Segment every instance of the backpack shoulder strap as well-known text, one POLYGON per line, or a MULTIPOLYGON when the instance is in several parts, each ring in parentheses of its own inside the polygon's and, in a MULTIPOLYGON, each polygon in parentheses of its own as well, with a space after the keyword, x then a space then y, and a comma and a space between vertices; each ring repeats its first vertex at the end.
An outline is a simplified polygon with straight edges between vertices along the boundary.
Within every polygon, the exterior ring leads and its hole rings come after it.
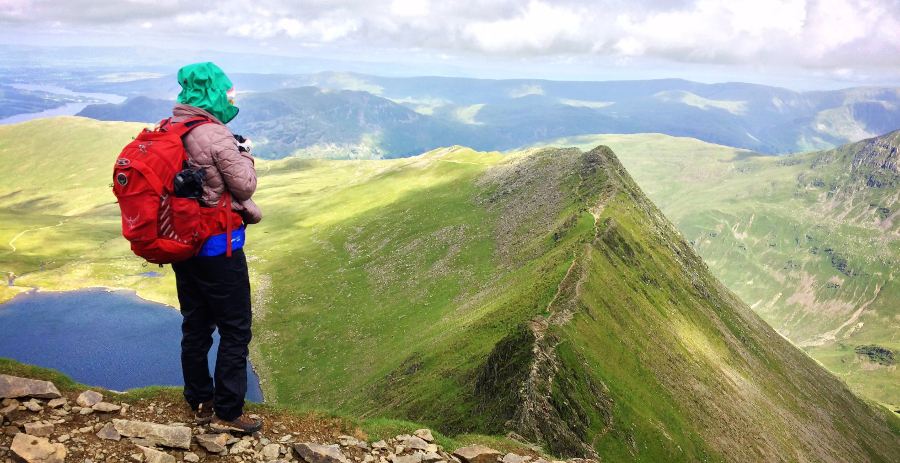
POLYGON ((208 123, 212 123, 212 121, 205 117, 199 116, 179 122, 172 122, 170 118, 160 121, 158 126, 158 130, 173 133, 180 137, 182 137, 194 128, 208 123))

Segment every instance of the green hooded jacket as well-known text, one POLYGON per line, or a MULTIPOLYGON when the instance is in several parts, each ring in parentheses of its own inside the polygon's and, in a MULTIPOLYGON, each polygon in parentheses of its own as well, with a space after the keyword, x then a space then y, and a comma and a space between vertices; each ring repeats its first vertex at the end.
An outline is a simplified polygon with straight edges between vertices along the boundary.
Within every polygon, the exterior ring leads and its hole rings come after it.
POLYGON ((223 123, 228 123, 238 114, 239 109, 228 101, 228 91, 233 89, 233 84, 221 69, 211 62, 192 64, 185 66, 178 71, 177 77, 182 89, 176 102, 197 107, 205 110, 214 116, 223 123))

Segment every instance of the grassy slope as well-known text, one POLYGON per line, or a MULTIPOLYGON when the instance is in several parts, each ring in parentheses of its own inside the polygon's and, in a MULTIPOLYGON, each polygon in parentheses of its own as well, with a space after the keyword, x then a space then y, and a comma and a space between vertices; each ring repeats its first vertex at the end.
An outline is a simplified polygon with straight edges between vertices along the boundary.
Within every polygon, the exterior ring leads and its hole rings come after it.
MULTIPOLYGON (((454 148, 403 160, 364 162, 289 160, 260 164, 258 200, 267 218, 250 229, 248 249, 255 272, 255 364, 261 366, 266 396, 276 403, 334 411, 369 418, 399 417, 425 423, 449 434, 518 432, 530 439, 544 441, 555 455, 595 453, 605 458, 644 461, 682 460, 741 461, 888 461, 900 451, 896 419, 863 403, 809 359, 783 341, 709 275, 701 261, 639 191, 609 151, 554 150, 507 156, 454 148)), ((98 176, 92 201, 68 221, 95 224, 83 233, 66 236, 74 252, 34 245, 4 256, 4 264, 26 272, 47 261, 59 266, 21 279, 20 283, 136 285, 138 280, 114 272, 136 272, 114 265, 138 265, 118 238, 115 211, 103 199, 107 182, 98 176)), ((4 198, 0 208, 15 219, 31 197, 43 195, 63 204, 36 210, 24 217, 58 214, 88 200, 70 193, 67 180, 4 198)), ((111 125, 70 118, 53 121, 61 132, 75 125, 83 155, 110 163, 118 148, 101 146, 111 125)), ((18 132, 0 132, 1 154, 26 152, 18 132)), ((147 280, 158 295, 175 285, 168 278, 147 280)), ((32 125, 22 124, 5 130, 30 130, 32 125)), ((68 153, 41 148, 48 156, 68 153)))
POLYGON ((896 304, 900 294, 895 278, 898 222, 894 214, 898 200, 896 187, 870 188, 850 168, 855 154, 866 145, 862 142, 830 151, 795 155, 788 157, 770 157, 687 139, 648 135, 604 135, 570 138, 547 143, 559 146, 593 146, 602 142, 614 148, 637 181, 691 242, 710 266, 714 274, 780 332, 805 349, 860 394, 897 408, 900 404, 900 394, 894 386, 900 378, 895 365, 883 365, 856 354, 855 347, 873 344, 897 351, 900 341, 894 338, 900 326, 896 304))

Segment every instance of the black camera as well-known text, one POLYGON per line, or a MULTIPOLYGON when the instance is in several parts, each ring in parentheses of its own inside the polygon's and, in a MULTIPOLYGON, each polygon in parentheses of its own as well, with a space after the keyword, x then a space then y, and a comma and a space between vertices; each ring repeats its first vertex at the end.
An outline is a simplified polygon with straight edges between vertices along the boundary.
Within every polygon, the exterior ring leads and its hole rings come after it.
POLYGON ((203 180, 206 170, 202 168, 198 170, 184 169, 176 174, 174 180, 174 193, 177 198, 201 199, 203 192, 203 180))

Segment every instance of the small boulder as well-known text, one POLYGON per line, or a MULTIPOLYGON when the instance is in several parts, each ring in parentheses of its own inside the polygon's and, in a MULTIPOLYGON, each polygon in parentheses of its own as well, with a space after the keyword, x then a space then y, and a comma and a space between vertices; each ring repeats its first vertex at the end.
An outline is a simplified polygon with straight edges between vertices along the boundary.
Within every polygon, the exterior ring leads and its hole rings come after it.
POLYGON ((379 441, 372 444, 372 448, 375 449, 386 449, 388 448, 388 444, 383 440, 379 441))
POLYGON ((410 449, 426 451, 428 447, 428 443, 424 440, 418 437, 409 436, 405 436, 401 441, 405 447, 410 449))
POLYGON ((67 403, 67 399, 63 397, 59 397, 61 398, 56 398, 49 401, 47 405, 51 408, 55 409, 60 407, 66 404, 67 403))
POLYGON ((436 463, 436 462, 444 460, 445 459, 438 454, 439 453, 433 452, 429 452, 422 456, 422 462, 425 463, 436 463))
POLYGON ((91 408, 96 411, 103 413, 109 413, 117 411, 121 409, 121 406, 105 402, 100 402, 95 404, 91 408))
POLYGON ((267 461, 277 459, 281 454, 282 447, 278 444, 270 443, 272 444, 265 445, 259 454, 263 459, 267 461))
POLYGON ((112 422, 115 428, 121 435, 146 439, 163 446, 190 450, 191 432, 190 428, 183 426, 169 426, 152 423, 124 420, 113 419, 112 422))
POLYGON ((419 452, 415 453, 411 455, 395 456, 391 459, 393 463, 422 463, 423 459, 423 453, 419 452))
POLYGON ((120 434, 111 423, 108 423, 96 434, 99 438, 107 440, 119 441, 121 438, 120 434))
POLYGON ((293 447, 296 452, 308 463, 349 463, 349 460, 342 454, 338 445, 323 445, 315 443, 296 443, 293 447))
POLYGON ((200 461, 200 457, 196 454, 192 452, 185 452, 183 456, 183 460, 190 463, 197 463, 200 461))
POLYGON ((241 440, 233 445, 229 450, 229 454, 235 455, 246 454, 254 454, 253 443, 248 440, 241 440))
POLYGON ((24 424, 25 433, 32 436, 45 437, 50 436, 54 431, 54 425, 50 423, 38 422, 32 422, 24 424))
POLYGON ((40 412, 43 408, 43 407, 40 402, 35 399, 31 399, 23 404, 22 405, 28 410, 32 412, 40 412))
POLYGON ((6 375, 0 375, 0 398, 9 398, 30 397, 46 399, 53 399, 61 397, 61 395, 53 383, 46 381, 33 380, 6 375))
POLYGON ((142 450, 144 454, 144 463, 176 463, 175 457, 167 453, 152 448, 141 446, 137 446, 142 450))
POLYGON ((226 445, 231 436, 227 434, 202 434, 195 437, 199 446, 203 447, 206 450, 211 453, 220 453, 226 449, 226 445))
POLYGON ((20 433, 15 436, 10 448, 13 453, 28 463, 63 463, 67 454, 67 450, 63 444, 55 443, 50 443, 49 440, 43 438, 20 433))
POLYGON ((14 436, 20 433, 20 429, 16 426, 12 425, 4 427, 4 433, 8 436, 14 436))
POLYGON ((76 400, 77 404, 82 407, 91 407, 96 404, 101 402, 103 398, 101 394, 94 391, 89 390, 80 394, 76 400))
POLYGON ((12 399, 8 399, 3 402, 7 404, 2 408, 0 408, 0 414, 8 414, 18 409, 20 403, 16 400, 12 399))
POLYGON ((428 429, 419 429, 414 432, 413 435, 429 443, 433 442, 434 438, 431 431, 428 429))
POLYGON ((346 435, 338 436, 338 441, 340 445, 345 447, 354 446, 358 444, 359 440, 351 436, 346 435))
POLYGON ((507 453, 503 458, 502 463, 524 463, 532 459, 528 456, 521 456, 517 454, 513 453, 507 453))
POLYGON ((459 458, 466 463, 497 463, 503 455, 500 452, 491 448, 479 445, 474 445, 462 448, 456 450, 453 455, 459 458))

